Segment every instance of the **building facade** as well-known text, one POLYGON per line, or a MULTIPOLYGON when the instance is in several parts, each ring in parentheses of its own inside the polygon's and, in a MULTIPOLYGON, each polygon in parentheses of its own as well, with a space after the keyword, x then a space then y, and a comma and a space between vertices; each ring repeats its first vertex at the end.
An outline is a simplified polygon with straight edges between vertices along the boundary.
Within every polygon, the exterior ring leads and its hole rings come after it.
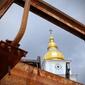
POLYGON ((43 58, 42 69, 44 70, 52 73, 58 75, 69 79, 77 81, 76 80, 76 79, 74 75, 72 73, 70 67, 70 60, 67 60, 65 59, 63 54, 61 53, 63 52, 60 52, 54 40, 54 38, 52 34, 50 35, 52 36, 50 36, 48 45, 47 52, 44 56, 43 58))

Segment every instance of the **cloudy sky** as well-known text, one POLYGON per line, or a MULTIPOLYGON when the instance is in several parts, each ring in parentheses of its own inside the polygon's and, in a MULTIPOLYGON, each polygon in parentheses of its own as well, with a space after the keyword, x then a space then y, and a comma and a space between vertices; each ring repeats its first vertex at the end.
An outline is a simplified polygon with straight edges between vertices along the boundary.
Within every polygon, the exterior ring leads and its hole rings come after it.
MULTIPOLYGON (((58 45, 60 52, 61 50, 67 60, 71 60, 71 66, 73 74, 77 74, 77 80, 85 84, 85 41, 84 41, 70 33, 64 30, 57 26, 56 26, 49 22, 36 15, 31 12, 30 13, 27 28, 26 32, 23 38, 20 43, 22 49, 23 49, 29 52, 28 53, 26 57, 26 59, 36 59, 38 55, 39 56, 43 57, 47 50, 48 40, 50 35, 49 33, 49 29, 52 29, 54 35, 55 41, 58 45)), ((7 40, 5 39, 13 40, 18 31, 20 27, 21 19, 23 11, 23 8, 15 4, 14 3, 2 18, 1 17, 0 24, 0 40, 7 40)), ((85 0, 44 0, 61 10, 67 14, 71 16, 82 23, 85 24, 85 0)))

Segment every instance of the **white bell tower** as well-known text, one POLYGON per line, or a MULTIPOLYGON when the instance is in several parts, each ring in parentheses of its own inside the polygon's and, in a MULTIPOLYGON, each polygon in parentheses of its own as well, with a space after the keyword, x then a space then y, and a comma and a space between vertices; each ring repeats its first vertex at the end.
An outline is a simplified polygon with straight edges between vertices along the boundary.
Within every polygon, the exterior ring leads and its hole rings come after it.
POLYGON ((67 78, 70 79, 71 70, 70 67, 70 61, 66 60, 65 60, 63 55, 59 50, 54 40, 54 38, 52 34, 52 30, 50 30, 50 35, 52 36, 50 36, 48 45, 47 52, 44 56, 43 58, 42 69, 49 72, 54 73, 54 74, 62 76, 67 78))

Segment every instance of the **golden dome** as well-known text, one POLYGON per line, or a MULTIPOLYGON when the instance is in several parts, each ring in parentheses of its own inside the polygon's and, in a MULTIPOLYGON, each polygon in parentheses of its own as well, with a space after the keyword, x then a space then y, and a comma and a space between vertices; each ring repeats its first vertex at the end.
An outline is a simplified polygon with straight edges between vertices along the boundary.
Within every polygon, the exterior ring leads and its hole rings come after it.
POLYGON ((48 50, 44 57, 44 60, 64 60, 64 58, 63 54, 59 51, 58 52, 58 48, 55 42, 54 41, 54 37, 52 36, 51 35, 49 41, 48 46, 48 50))

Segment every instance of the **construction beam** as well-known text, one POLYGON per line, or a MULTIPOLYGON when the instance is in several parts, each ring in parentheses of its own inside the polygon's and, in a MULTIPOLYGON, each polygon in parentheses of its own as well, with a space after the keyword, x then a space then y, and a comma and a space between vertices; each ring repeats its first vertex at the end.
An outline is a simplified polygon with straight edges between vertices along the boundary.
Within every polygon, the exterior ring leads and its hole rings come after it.
POLYGON ((22 20, 20 29, 17 35, 13 41, 9 41, 9 40, 5 42, 1 41, 0 42, 0 78, 1 80, 4 76, 4 74, 5 76, 7 72, 8 73, 10 68, 11 70, 16 64, 26 53, 25 51, 18 48, 19 44, 18 44, 22 38, 25 32, 27 24, 28 15, 30 7, 30 4, 31 0, 26 0, 25 4, 24 9, 22 20))
POLYGON ((17 46, 18 42, 19 43, 23 36, 26 30, 28 18, 29 12, 30 10, 31 0, 26 0, 25 2, 23 14, 21 24, 20 29, 12 43, 13 46, 17 46))
MULTIPOLYGON (((30 10, 34 13, 49 21, 54 24, 58 26, 71 33, 75 35, 84 40, 85 40, 85 25, 82 24, 76 20, 71 17, 67 15, 61 11, 54 7, 42 0, 31 0, 31 9, 30 10)), ((15 3, 23 7, 24 5, 24 0, 15 0, 15 3)))
MULTIPOLYGON (((25 56, 27 53, 27 52, 23 50, 18 47, 19 45, 16 47, 15 47, 9 44, 11 43, 8 41, 5 42, 1 41, 0 42, 0 81, 9 71, 10 73, 10 69, 11 69, 19 62, 21 58, 25 56)), ((0 83, 0 85, 1 85, 1 84, 0 83)))
POLYGON ((0 0, 0 18, 1 18, 11 5, 12 4, 14 0, 0 0))

